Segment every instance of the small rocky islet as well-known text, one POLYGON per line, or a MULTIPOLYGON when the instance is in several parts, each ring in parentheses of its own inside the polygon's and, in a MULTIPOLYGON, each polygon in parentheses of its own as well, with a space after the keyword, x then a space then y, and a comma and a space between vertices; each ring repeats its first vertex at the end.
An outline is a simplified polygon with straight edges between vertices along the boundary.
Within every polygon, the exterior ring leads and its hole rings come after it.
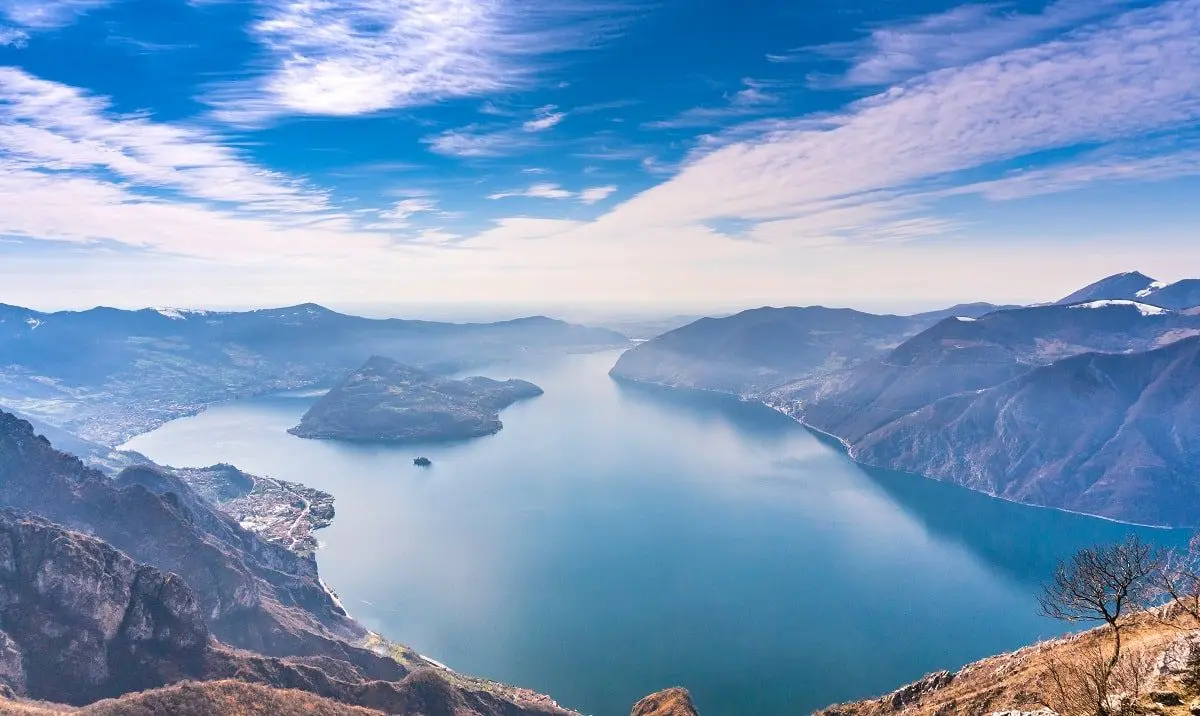
POLYGON ((456 380, 435 375, 385 357, 375 356, 347 376, 309 409, 290 433, 303 438, 394 442, 451 441, 492 435, 503 428, 498 412, 518 401, 542 395, 544 390, 530 382, 512 379, 501 381, 479 376, 456 380))

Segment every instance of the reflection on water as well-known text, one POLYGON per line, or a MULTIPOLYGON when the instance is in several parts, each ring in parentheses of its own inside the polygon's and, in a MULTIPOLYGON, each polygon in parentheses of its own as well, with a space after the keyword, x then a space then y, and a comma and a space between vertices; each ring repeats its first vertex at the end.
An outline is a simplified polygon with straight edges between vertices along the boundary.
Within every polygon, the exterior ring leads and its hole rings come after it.
MULTIPOLYGON (((544 387, 545 395, 505 410, 500 434, 463 444, 401 447, 307 441, 286 434, 315 396, 270 396, 221 405, 134 440, 130 446, 161 462, 184 465, 230 461, 245 469, 307 483, 337 496, 335 525, 321 533, 320 569, 358 619, 456 668, 550 692, 564 703, 598 715, 626 714, 635 698, 668 685, 687 685, 705 716, 803 712, 827 703, 882 692, 925 674, 1057 633, 1062 627, 1036 616, 1036 587, 1056 559, 1083 545, 1120 539, 1130 528, 1081 516, 1015 505, 909 475, 864 470, 794 422, 764 407, 721 396, 617 384, 605 375, 617 356, 609 353, 502 367, 493 378, 524 377, 544 387), (423 471, 410 463, 415 454, 429 455, 435 466, 423 471)), ((1157 542, 1183 540, 1176 532, 1141 530, 1157 542)))

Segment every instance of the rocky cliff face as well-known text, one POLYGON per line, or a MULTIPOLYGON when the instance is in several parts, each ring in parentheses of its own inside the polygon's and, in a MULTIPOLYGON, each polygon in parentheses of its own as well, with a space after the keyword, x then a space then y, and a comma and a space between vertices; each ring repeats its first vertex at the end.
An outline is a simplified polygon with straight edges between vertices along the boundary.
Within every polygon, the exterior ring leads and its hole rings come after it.
POLYGON ((0 615, 6 666, 0 669, 0 680, 15 693, 53 701, 81 703, 202 675, 209 636, 197 599, 180 578, 137 563, 98 540, 64 530, 44 520, 0 508, 0 615))
POLYGON ((14 510, 0 516, 0 679, 14 693, 75 703, 190 678, 228 678, 305 691, 340 701, 399 714, 435 714, 442 707, 491 716, 569 714, 544 696, 443 671, 405 648, 383 643, 349 618, 317 581, 315 562, 279 545, 267 543, 215 509, 172 473, 146 468, 129 469, 113 480, 56 451, 25 422, 0 412, 0 505, 42 515, 44 519, 19 517, 14 510))
POLYGON ((387 358, 376 356, 348 376, 312 406, 291 433, 308 438, 403 442, 464 439, 493 434, 503 428, 498 412, 518 400, 542 395, 542 390, 531 383, 519 380, 497 381, 481 377, 453 380, 438 377, 387 358))
POLYGON ((331 655, 357 663, 364 668, 379 669, 378 676, 396 678, 404 674, 365 650, 347 651, 342 638, 363 638, 366 632, 349 618, 317 581, 314 565, 284 548, 264 542, 194 495, 181 481, 168 474, 145 468, 131 468, 114 481, 86 467, 74 457, 55 451, 45 439, 35 435, 29 424, 0 412, 0 504, 40 515, 70 528, 96 536, 139 561, 176 574, 195 587, 200 605, 211 632, 229 644, 271 655, 331 655))

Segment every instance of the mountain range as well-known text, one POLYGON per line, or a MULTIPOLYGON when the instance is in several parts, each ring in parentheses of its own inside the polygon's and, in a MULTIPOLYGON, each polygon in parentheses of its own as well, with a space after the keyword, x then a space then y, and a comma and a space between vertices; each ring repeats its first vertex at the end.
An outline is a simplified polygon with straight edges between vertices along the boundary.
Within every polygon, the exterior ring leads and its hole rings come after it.
POLYGON ((216 401, 275 390, 332 384, 372 355, 381 354, 436 373, 501 362, 527 353, 577 351, 626 346, 629 341, 619 333, 538 317, 491 323, 458 324, 396 319, 371 319, 341 314, 314 304, 241 312, 219 312, 170 309, 119 310, 110 308, 46 313, 0 303, 0 404, 81 438, 110 446, 216 401))
POLYGON ((1137 271, 1133 271, 1108 277, 1085 287, 1058 301, 1059 304, 1069 304, 1100 300, 1133 300, 1173 310, 1183 310, 1200 305, 1200 279, 1186 279, 1170 283, 1155 280, 1137 271))
MULTIPOLYGON (((874 356, 938 320, 934 316, 880 316, 849 309, 817 307, 755 308, 722 318, 704 318, 640 344, 622 354, 611 372, 614 377, 669 386, 737 393, 760 390, 800 376, 832 373, 874 356)), ((978 306, 977 311, 989 311, 991 306, 978 306)))
POLYGON ((901 317, 819 307, 755 309, 725 318, 701 320, 634 347, 621 356, 611 373, 616 378, 678 387, 721 391, 760 401, 842 441, 852 457, 868 464, 938 478, 1008 499, 1142 523, 1178 526, 1200 524, 1200 492, 1192 487, 1200 467, 1200 444, 1186 436, 1200 434, 1200 399, 1191 387, 1200 381, 1200 363, 1189 349, 1200 334, 1199 280, 1166 284, 1132 271, 1103 279, 1053 304, 1019 307, 966 304, 944 311, 901 317), (1163 418, 1153 421, 1147 405, 1163 418))

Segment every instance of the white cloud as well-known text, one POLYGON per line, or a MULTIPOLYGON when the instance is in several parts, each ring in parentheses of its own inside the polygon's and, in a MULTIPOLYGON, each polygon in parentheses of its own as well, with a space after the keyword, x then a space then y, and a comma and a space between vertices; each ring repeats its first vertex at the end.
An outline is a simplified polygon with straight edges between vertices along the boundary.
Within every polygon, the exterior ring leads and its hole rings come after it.
POLYGON ((604 200, 617 191, 618 187, 614 185, 607 185, 584 189, 578 195, 581 202, 585 204, 590 205, 604 200))
POLYGON ((672 179, 619 206, 607 220, 628 225, 697 223, 726 217, 766 221, 791 218, 810 210, 814 203, 886 189, 924 192, 917 182, 950 181, 952 173, 1043 151, 1086 143, 1106 143, 1195 125, 1200 113, 1200 0, 1176 0, 1156 7, 1130 11, 1119 18, 1033 47, 1011 51, 959 69, 941 70, 850 105, 839 115, 775 123, 763 132, 720 147, 691 161, 672 179))
POLYGON ((492 200, 516 197, 555 199, 572 198, 574 194, 553 183, 539 183, 522 190, 500 192, 487 196, 492 200))
POLYGON ((536 146, 537 140, 531 133, 513 129, 486 129, 475 124, 422 138, 422 142, 429 146, 431 151, 443 155, 470 158, 490 158, 508 156, 520 153, 536 146))
POLYGON ((1007 3, 970 4, 912 21, 876 27, 863 40, 825 45, 791 56, 769 56, 774 62, 811 57, 814 53, 848 61, 851 65, 844 75, 834 78, 815 78, 819 83, 830 82, 841 85, 886 85, 929 71, 947 67, 955 67, 1033 43, 1130 4, 1131 0, 1056 0, 1037 13, 1014 12, 1007 3))
POLYGON ((21 29, 4 27, 0 27, 0 47, 23 47, 28 40, 28 33, 21 29))
POLYGON ((583 204, 590 205, 605 199, 616 191, 618 187, 611 185, 586 188, 578 192, 569 191, 554 183, 539 183, 520 190, 500 192, 489 195, 488 199, 495 200, 518 197, 549 199, 563 199, 576 198, 583 204))
POLYGON ((725 104, 717 106, 695 107, 684 111, 669 119, 647 122, 643 126, 654 129, 673 129, 707 127, 719 125, 734 119, 743 119, 768 112, 779 102, 779 97, 770 91, 774 84, 748 78, 743 78, 741 89, 725 97, 725 104))
POLYGON ((380 218, 401 221, 405 220, 417 213, 430 212, 434 211, 438 205, 438 201, 425 197, 414 197, 398 201, 390 210, 380 213, 380 218))
POLYGON ((564 112, 557 111, 556 105, 546 105, 536 111, 536 117, 523 123, 522 128, 528 132, 537 132, 552 128, 561 122, 568 115, 564 112))
POLYGON ((543 0, 259 0, 264 18, 251 27, 251 34, 268 53, 264 75, 223 87, 210 98, 224 120, 251 124, 282 115, 348 116, 433 103, 444 99, 477 96, 532 84, 546 57, 587 47, 597 35, 611 30, 623 13, 595 13, 586 3, 543 0))
POLYGON ((0 13, 13 23, 31 29, 45 29, 61 27, 70 24, 77 16, 97 7, 108 4, 111 0, 0 0, 0 13))
POLYGON ((327 196, 300 181, 254 165, 220 142, 220 138, 195 127, 155 122, 143 116, 123 116, 112 113, 107 100, 69 86, 36 78, 16 68, 0 68, 0 158, 14 165, 58 171, 107 171, 136 185, 175 191, 194 199, 229 202, 248 209, 285 212, 328 211, 327 196))
POLYGON ((149 251, 233 261, 296 258, 380 250, 389 243, 386 236, 354 231, 350 216, 332 207, 326 194, 301 180, 263 169, 223 143, 220 137, 198 127, 154 121, 144 115, 123 115, 113 112, 107 100, 63 84, 47 81, 10 67, 0 69, 0 234, 77 243, 111 242, 149 251))
POLYGON ((1079 159, 1050 167, 1012 173, 1001 178, 973 183, 947 190, 943 194, 979 194, 991 200, 1010 200, 1069 191, 1097 183, 1120 182, 1144 182, 1161 181, 1190 176, 1200 176, 1200 150, 1188 149, 1169 154, 1152 156, 1113 154, 1105 152, 1092 152, 1079 159))

